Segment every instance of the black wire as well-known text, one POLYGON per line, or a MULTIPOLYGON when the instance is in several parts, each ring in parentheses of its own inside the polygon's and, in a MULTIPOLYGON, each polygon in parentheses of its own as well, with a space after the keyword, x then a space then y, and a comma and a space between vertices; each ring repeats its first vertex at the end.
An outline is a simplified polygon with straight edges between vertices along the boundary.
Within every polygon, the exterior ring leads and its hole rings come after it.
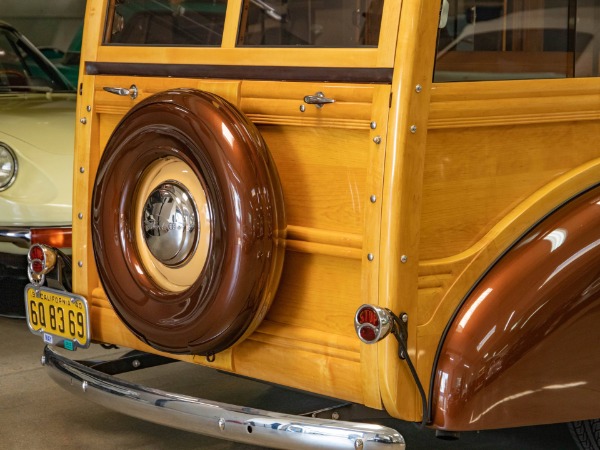
POLYGON ((426 397, 425 392, 419 378, 415 368, 412 362, 408 353, 408 350, 399 332, 400 325, 399 324, 401 319, 394 315, 394 320, 397 321, 396 325, 396 329, 394 334, 403 353, 406 362, 413 377, 420 394, 422 402, 422 419, 420 427, 423 428, 427 425, 429 416, 428 405, 426 397))

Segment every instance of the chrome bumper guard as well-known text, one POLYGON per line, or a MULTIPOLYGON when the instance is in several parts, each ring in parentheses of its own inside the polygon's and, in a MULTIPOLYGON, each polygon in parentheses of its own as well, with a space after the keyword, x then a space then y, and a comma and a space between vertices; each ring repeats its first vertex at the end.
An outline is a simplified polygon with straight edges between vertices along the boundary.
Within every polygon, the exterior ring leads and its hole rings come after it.
POLYGON ((16 245, 22 248, 29 248, 31 240, 31 227, 0 227, 0 242, 8 242, 16 245))
POLYGON ((291 415, 238 406, 171 393, 135 384, 104 373, 58 354, 51 347, 45 346, 43 362, 51 377, 65 389, 116 411, 149 421, 179 429, 223 439, 267 447, 286 449, 339 449, 360 450, 383 449, 405 449, 404 439, 397 431, 383 426, 291 415))

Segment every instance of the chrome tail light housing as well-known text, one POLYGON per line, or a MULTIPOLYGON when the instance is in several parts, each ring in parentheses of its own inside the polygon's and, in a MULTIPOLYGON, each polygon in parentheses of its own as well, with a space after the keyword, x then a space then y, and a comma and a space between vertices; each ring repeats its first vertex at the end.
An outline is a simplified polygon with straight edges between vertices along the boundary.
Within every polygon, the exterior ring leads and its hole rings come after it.
POLYGON ((376 343, 384 338, 392 331, 394 324, 394 319, 392 313, 387 309, 372 305, 367 304, 363 304, 357 311, 355 315, 354 324, 356 332, 360 340, 365 343, 370 344, 376 343))
POLYGON ((53 270, 56 264, 57 258, 57 254, 55 249, 49 246, 42 244, 33 244, 30 248, 27 257, 27 269, 28 277, 31 283, 38 286, 44 283, 46 274, 53 270))

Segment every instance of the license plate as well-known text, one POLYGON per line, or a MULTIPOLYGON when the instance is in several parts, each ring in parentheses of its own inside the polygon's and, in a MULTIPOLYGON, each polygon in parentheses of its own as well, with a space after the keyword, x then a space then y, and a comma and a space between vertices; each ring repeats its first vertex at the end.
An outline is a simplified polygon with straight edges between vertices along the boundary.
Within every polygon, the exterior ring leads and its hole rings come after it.
POLYGON ((41 335, 46 343, 63 346, 67 349, 74 350, 79 347, 86 348, 90 345, 89 317, 87 300, 81 296, 64 291, 43 287, 38 287, 28 284, 25 289, 26 315, 29 328, 35 334, 41 335))

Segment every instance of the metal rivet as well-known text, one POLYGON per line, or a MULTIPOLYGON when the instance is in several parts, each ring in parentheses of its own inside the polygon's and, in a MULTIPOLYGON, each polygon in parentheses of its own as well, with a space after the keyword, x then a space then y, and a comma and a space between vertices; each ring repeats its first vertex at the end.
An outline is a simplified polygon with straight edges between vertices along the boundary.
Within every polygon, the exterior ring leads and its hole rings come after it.
POLYGON ((78 261, 78 263, 77 263, 80 268, 83 267, 83 261, 78 261))
POLYGON ((219 429, 222 431, 224 431, 226 422, 224 418, 220 418, 218 422, 219 429))
POLYGON ((299 110, 300 108, 300 112, 305 112, 305 105, 300 105, 299 110))
POLYGON ((81 219, 83 218, 83 214, 82 213, 78 213, 78 218, 81 219))
POLYGON ((419 93, 422 91, 422 86, 419 84, 417 84, 415 88, 415 90, 418 94, 419 93))
POLYGON ((354 446, 356 450, 362 450, 364 445, 362 439, 357 439, 355 442, 354 446))
POLYGON ((41 358, 41 363, 43 366, 46 365, 46 358, 47 357, 43 356, 41 358))
POLYGON ((407 323, 408 321, 408 315, 405 313, 404 312, 401 316, 401 318, 402 322, 407 323))
POLYGON ((374 259, 374 255, 371 253, 370 252, 367 256, 367 258, 369 261, 373 261, 374 259))
POLYGON ((414 134, 414 132, 415 134, 417 130, 417 126, 416 125, 412 125, 410 128, 410 132, 414 134))
POLYGON ((132 366, 137 369, 138 368, 141 366, 141 362, 138 360, 136 359, 132 361, 132 366))
POLYGON ((85 124, 87 123, 87 119, 84 117, 80 119, 80 123, 85 124))
POLYGON ((377 127, 377 123, 374 121, 373 120, 370 124, 370 128, 372 129, 376 129, 377 127))
POLYGON ((92 109, 90 105, 89 104, 86 108, 87 112, 91 112, 92 109))
POLYGON ((79 171, 81 172, 79 173, 84 173, 85 172, 85 168, 84 167, 80 167, 79 171))
POLYGON ((87 381, 83 381, 82 384, 82 389, 85 393, 86 392, 88 387, 88 383, 87 381))
POLYGON ((376 136, 373 138, 373 142, 377 144, 380 144, 382 142, 382 138, 380 136, 376 136))
POLYGON ((334 420, 338 420, 340 417, 340 416, 339 412, 335 411, 332 414, 331 418, 334 420))
POLYGON ((370 197, 370 201, 373 203, 375 203, 377 199, 378 198, 374 195, 371 195, 370 197))
POLYGON ((400 260, 402 263, 406 263, 408 259, 409 258, 405 255, 402 255, 400 259, 400 260))

